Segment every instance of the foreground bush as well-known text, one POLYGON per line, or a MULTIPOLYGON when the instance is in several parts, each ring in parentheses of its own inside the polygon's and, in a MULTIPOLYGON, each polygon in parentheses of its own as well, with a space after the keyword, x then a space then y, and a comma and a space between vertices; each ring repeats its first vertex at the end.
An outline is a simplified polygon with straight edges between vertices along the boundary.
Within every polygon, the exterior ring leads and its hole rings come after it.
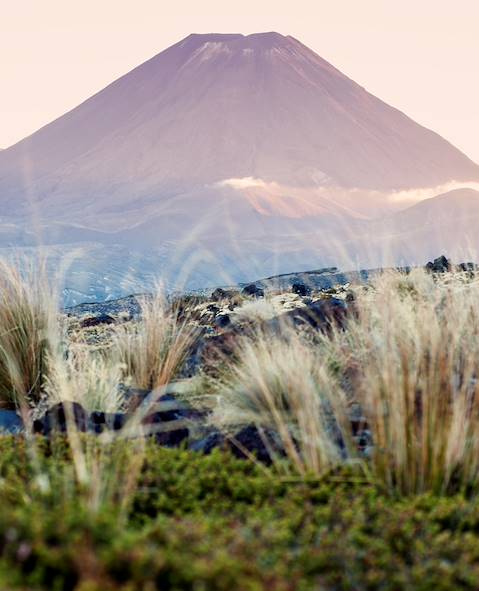
POLYGON ((125 590, 280 590, 315 589, 336 590, 477 589, 479 585, 479 509, 476 503, 459 496, 448 498, 421 495, 413 500, 391 500, 350 473, 332 473, 322 480, 284 481, 254 464, 216 453, 209 457, 148 446, 139 485, 126 517, 114 498, 91 511, 83 501, 81 489, 73 490, 68 479, 70 449, 60 441, 40 444, 36 467, 22 442, 4 438, 0 442, 0 588, 92 591, 125 590), (56 485, 51 488, 34 478, 39 461, 43 475, 56 485))

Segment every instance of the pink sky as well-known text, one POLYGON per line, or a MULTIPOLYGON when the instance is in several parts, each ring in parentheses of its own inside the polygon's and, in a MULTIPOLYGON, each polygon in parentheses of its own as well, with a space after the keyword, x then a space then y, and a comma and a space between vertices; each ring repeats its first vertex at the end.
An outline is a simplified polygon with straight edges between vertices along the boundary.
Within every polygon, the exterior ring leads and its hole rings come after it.
POLYGON ((233 32, 248 33, 273 30, 296 37, 374 94, 405 112, 418 122, 435 130, 479 163, 479 0, 299 0, 294 2, 279 0, 243 0, 239 3, 220 0, 138 0, 134 2, 119 0, 83 0, 79 3, 60 0, 17 0, 3 2, 0 23, 0 147, 6 147, 62 114, 134 67, 192 32, 233 32))

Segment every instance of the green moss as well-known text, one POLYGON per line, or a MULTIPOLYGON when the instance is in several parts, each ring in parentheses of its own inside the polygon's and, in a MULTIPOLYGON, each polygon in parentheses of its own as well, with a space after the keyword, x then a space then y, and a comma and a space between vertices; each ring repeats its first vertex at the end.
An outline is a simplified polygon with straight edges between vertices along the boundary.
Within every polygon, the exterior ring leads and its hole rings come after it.
MULTIPOLYGON (((92 509, 80 487, 74 486, 70 449, 64 440, 38 440, 34 457, 20 439, 0 438, 0 589, 34 589, 94 591, 127 590, 255 591, 265 589, 280 591, 319 589, 334 590, 479 589, 479 504, 462 496, 446 497, 422 496, 397 500, 388 498, 353 474, 345 473, 307 482, 284 480, 256 465, 219 453, 203 456, 182 450, 167 450, 148 445, 144 467, 126 515, 114 497, 92 509), (38 473, 53 484, 49 489, 38 482, 38 473)), ((116 463, 126 462, 134 451, 131 443, 113 445, 110 452, 116 463)))

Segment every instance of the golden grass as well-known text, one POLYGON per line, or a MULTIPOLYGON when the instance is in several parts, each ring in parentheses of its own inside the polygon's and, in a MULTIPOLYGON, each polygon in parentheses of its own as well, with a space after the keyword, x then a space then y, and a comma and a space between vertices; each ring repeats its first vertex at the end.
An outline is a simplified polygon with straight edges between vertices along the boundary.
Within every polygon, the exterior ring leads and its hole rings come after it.
POLYGON ((407 494, 431 490, 442 492, 452 487, 469 487, 477 485, 479 473, 479 287, 477 280, 467 281, 460 275, 436 279, 422 271, 416 271, 407 277, 396 273, 388 273, 377 279, 369 289, 359 294, 357 301, 357 317, 350 320, 346 332, 335 334, 335 349, 343 367, 350 367, 353 391, 362 406, 374 437, 374 452, 372 456, 372 466, 375 476, 391 490, 407 494))
POLYGON ((321 474, 340 459, 332 437, 331 423, 339 427, 346 444, 352 440, 346 426, 350 420, 349 407, 354 403, 359 406, 373 437, 373 444, 368 462, 373 477, 393 493, 412 494, 430 490, 440 492, 456 489, 477 489, 479 474, 479 281, 464 274, 450 274, 440 277, 418 270, 408 275, 397 272, 386 272, 356 293, 355 312, 350 314, 345 330, 337 328, 309 342, 287 333, 284 339, 260 334, 255 342, 244 342, 232 367, 226 369, 216 386, 221 400, 215 416, 219 422, 256 423, 273 428, 279 434, 287 453, 300 473, 311 471, 321 474))
POLYGON ((23 274, 14 266, 4 261, 0 262, 0 406, 11 406, 24 409, 38 401, 43 391, 45 380, 49 370, 49 357, 53 349, 57 347, 59 333, 56 300, 54 292, 46 278, 44 265, 40 264, 37 269, 25 264, 23 274))
POLYGON ((114 338, 114 347, 117 351, 120 361, 123 365, 126 378, 130 379, 134 387, 144 390, 153 390, 166 385, 177 376, 185 361, 188 352, 192 346, 196 337, 195 327, 187 321, 179 319, 177 314, 168 304, 162 291, 158 289, 152 297, 145 297, 140 301, 141 311, 141 323, 134 326, 119 327, 114 338))
POLYGON ((124 368, 119 359, 117 359, 110 349, 98 350, 90 346, 81 344, 69 345, 67 353, 57 355, 52 359, 50 373, 45 384, 45 392, 51 404, 65 401, 76 402, 82 405, 88 412, 97 411, 112 413, 125 411, 125 390, 128 385, 128 380, 124 376, 124 368))
POLYGON ((343 453, 351 449, 350 426, 344 419, 347 415, 345 407, 345 398, 337 380, 323 363, 318 351, 286 327, 282 338, 259 333, 254 340, 244 339, 239 346, 235 362, 223 372, 216 385, 219 396, 219 403, 212 420, 220 425, 253 423, 261 427, 269 428, 278 434, 286 454, 298 471, 304 475, 310 472, 320 474, 337 465, 342 459, 342 445, 346 448, 343 453))

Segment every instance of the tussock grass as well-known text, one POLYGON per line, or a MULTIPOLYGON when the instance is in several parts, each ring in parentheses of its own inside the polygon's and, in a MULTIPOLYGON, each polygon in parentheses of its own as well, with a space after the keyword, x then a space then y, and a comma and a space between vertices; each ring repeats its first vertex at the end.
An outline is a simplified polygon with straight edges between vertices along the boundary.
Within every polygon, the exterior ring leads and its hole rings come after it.
POLYGON ((375 476, 391 490, 406 494, 430 490, 441 492, 458 487, 477 487, 479 474, 479 284, 476 279, 465 282, 462 275, 435 278, 421 271, 415 271, 407 277, 396 273, 387 273, 373 282, 371 288, 359 294, 357 301, 357 317, 351 319, 345 332, 335 334, 334 346, 342 367, 349 370, 353 392, 362 406, 374 438, 372 465, 375 476))
POLYGON ((80 403, 88 412, 101 411, 109 413, 122 412, 125 408, 125 389, 129 383, 124 376, 124 367, 110 350, 104 351, 94 349, 88 345, 76 344, 69 347, 67 355, 57 355, 51 363, 51 371, 45 385, 45 392, 50 404, 67 401, 80 403))
POLYGON ((352 449, 350 442, 350 428, 346 420, 345 398, 337 380, 322 361, 318 351, 292 331, 285 328, 282 338, 260 333, 253 339, 243 340, 238 349, 235 363, 222 374, 215 386, 220 396, 213 420, 222 425, 252 423, 272 430, 278 434, 286 454, 298 471, 303 475, 309 472, 320 474, 337 465, 347 451, 352 449))
POLYGON ((145 390, 153 390, 166 385, 177 376, 185 361, 188 352, 196 337, 196 330, 192 324, 178 318, 178 314, 169 306, 162 291, 158 289, 152 297, 146 297, 141 300, 141 323, 133 327, 119 327, 116 334, 115 343, 119 358, 124 367, 125 376, 130 379, 134 387, 145 390))
POLYGON ((358 290, 355 307, 344 330, 336 328, 310 342, 288 333, 285 339, 260 334, 254 342, 246 342, 240 347, 237 359, 218 381, 220 404, 215 416, 219 422, 253 422, 270 427, 279 433, 287 453, 300 473, 311 470, 319 474, 339 460, 340 456, 335 440, 339 430, 351 456, 350 434, 346 426, 351 418, 349 407, 358 405, 374 440, 369 463, 373 477, 391 492, 402 494, 420 493, 424 491, 444 492, 460 489, 477 490, 479 475, 479 281, 463 274, 436 276, 417 270, 407 275, 397 272, 387 272, 375 279, 370 286, 358 290))
MULTIPOLYGON (((122 376, 117 359, 95 353, 78 346, 69 350, 63 338, 63 328, 53 282, 48 279, 44 260, 35 269, 21 260, 18 266, 0 260, 0 406, 15 408, 21 411, 25 422, 28 453, 35 471, 34 482, 42 494, 55 486, 51 477, 43 471, 39 458, 39 442, 30 434, 31 422, 30 410, 40 405, 47 406, 58 402, 77 401, 88 410, 118 410, 122 404, 118 389, 122 376)), ((118 448, 101 439, 85 439, 77 430, 72 414, 67 404, 66 411, 68 444, 71 450, 71 463, 66 467, 61 485, 66 494, 80 494, 89 509, 98 509, 101 504, 114 498, 119 505, 126 504, 135 488, 135 478, 141 468, 143 439, 134 440, 130 446, 141 448, 136 454, 127 454, 127 462, 118 457, 118 448)))
POLYGON ((0 406, 25 408, 39 401, 49 369, 49 355, 58 344, 58 322, 56 300, 53 289, 46 278, 46 273, 43 263, 36 269, 25 264, 22 273, 14 266, 0 260, 0 406))

